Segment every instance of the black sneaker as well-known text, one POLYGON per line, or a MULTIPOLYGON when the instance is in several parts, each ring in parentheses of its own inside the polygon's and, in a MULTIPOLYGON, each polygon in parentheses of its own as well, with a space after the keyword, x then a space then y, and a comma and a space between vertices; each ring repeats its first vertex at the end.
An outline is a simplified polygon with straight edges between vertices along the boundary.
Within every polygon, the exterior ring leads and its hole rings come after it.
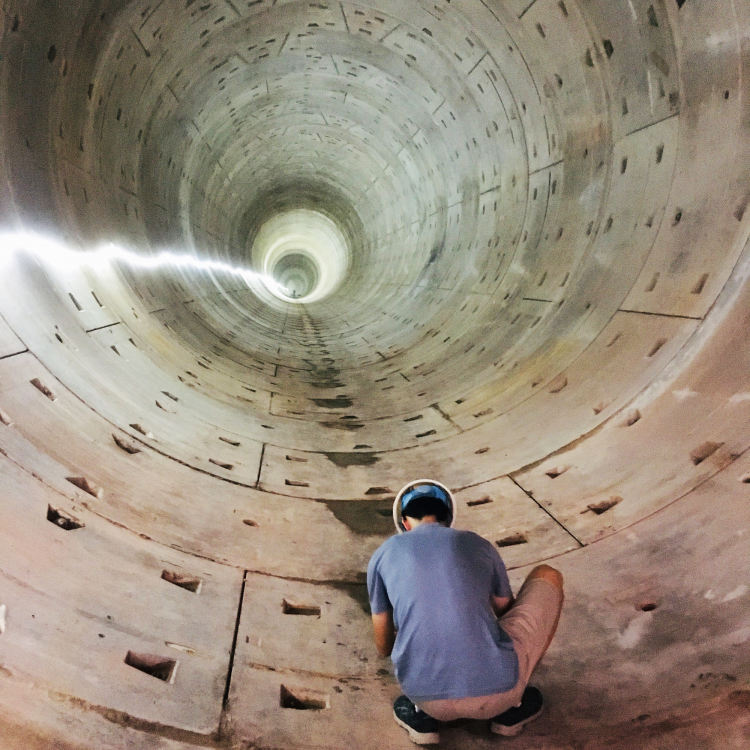
POLYGON ((439 743, 439 722, 424 712, 418 709, 405 695, 400 695, 393 704, 393 713, 396 723, 407 730, 410 740, 416 744, 420 745, 435 744, 439 743))
POLYGON ((490 725, 490 730, 494 733, 506 736, 514 736, 520 733, 525 725, 540 715, 543 707, 543 700, 541 692, 535 687, 527 686, 523 694, 520 706, 510 708, 492 719, 490 725))

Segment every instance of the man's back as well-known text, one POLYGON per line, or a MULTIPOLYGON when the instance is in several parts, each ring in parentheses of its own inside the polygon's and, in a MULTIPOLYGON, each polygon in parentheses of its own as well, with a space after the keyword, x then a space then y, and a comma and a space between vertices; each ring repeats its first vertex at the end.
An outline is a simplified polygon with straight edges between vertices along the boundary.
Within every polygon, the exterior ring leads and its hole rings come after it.
POLYGON ((518 675, 517 659, 511 641, 498 626, 490 605, 490 596, 509 597, 511 592, 504 566, 497 552, 490 543, 472 532, 455 530, 435 523, 426 523, 406 533, 389 539, 374 554, 368 567, 368 586, 373 614, 384 612, 391 608, 398 633, 392 655, 397 677, 407 695, 415 702, 431 700, 477 696, 508 690, 515 685, 518 675))

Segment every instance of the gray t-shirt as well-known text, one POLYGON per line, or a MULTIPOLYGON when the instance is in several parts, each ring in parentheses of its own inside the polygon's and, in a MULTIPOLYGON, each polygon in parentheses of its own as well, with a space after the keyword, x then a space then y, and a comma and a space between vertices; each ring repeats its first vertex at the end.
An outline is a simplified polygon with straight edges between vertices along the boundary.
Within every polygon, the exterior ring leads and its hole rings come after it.
POLYGON ((374 553, 368 565, 367 580, 372 613, 377 614, 392 610, 397 635, 391 656, 402 691, 414 702, 480 696, 506 691, 515 686, 518 676, 518 662, 512 642, 499 626, 491 608, 490 596, 511 597, 511 590, 504 564, 492 544, 475 533, 428 523, 386 540, 374 553))

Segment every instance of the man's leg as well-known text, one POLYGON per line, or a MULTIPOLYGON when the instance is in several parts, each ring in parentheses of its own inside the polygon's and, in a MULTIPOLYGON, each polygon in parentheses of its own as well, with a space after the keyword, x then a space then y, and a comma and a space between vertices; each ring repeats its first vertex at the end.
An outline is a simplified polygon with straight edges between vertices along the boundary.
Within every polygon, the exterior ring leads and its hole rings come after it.
POLYGON ((539 565, 533 569, 524 582, 513 605, 499 620, 501 626, 513 640, 519 663, 519 678, 515 687, 503 693, 479 697, 432 701, 420 704, 420 708, 441 721, 448 721, 460 718, 490 719, 520 704, 526 696, 526 686, 533 670, 549 646, 558 624, 562 600, 562 575, 549 565, 539 565))
POLYGON ((544 564, 535 567, 527 577, 512 607, 499 621, 502 628, 513 640, 519 663, 519 681, 514 691, 522 690, 518 698, 520 702, 492 719, 490 727, 493 732, 508 736, 518 734, 526 724, 541 714, 543 703, 542 696, 538 689, 527 685, 533 671, 548 649, 557 628, 563 601, 563 578, 560 572, 550 566, 544 564))
POLYGON ((543 580, 553 585, 560 593, 560 601, 552 627, 545 644, 533 666, 532 672, 538 662, 547 651, 556 632, 564 598, 563 581, 563 576, 557 569, 545 564, 541 564, 533 569, 526 578, 519 593, 519 596, 524 587, 532 581, 537 580, 543 580))

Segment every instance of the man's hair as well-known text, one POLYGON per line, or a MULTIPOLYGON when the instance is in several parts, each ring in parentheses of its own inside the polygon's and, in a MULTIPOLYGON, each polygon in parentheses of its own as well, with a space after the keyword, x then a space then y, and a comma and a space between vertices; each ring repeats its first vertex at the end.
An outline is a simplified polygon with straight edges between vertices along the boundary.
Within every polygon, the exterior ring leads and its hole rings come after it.
POLYGON ((450 510, 441 499, 428 496, 420 496, 412 499, 408 504, 402 515, 408 517, 420 520, 426 516, 435 516, 439 523, 447 523, 450 519, 450 510))

